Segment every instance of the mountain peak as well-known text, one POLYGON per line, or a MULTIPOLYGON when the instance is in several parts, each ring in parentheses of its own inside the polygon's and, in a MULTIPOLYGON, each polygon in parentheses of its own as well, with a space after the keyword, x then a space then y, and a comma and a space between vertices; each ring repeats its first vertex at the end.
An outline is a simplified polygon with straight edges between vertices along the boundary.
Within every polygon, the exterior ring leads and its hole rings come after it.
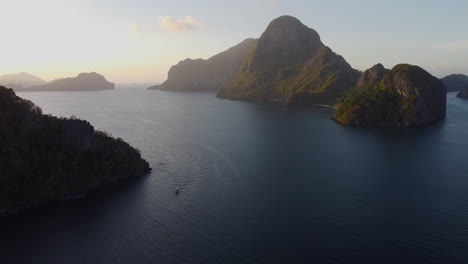
POLYGON ((254 54, 249 65, 249 71, 253 72, 258 69, 270 69, 280 65, 281 67, 303 63, 313 57, 320 48, 324 46, 320 39, 319 34, 314 30, 306 26, 296 18, 291 16, 282 16, 270 22, 265 31, 261 36, 254 54))
POLYGON ((370 82, 376 82, 380 81, 389 70, 384 67, 380 62, 369 69, 362 73, 358 81, 357 86, 357 87, 361 87, 370 82))

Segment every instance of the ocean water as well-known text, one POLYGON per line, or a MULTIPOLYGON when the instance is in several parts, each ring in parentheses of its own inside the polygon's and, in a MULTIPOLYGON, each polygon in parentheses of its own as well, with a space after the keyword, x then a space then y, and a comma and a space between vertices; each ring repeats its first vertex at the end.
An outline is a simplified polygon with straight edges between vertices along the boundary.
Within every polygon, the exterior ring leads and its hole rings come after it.
POLYGON ((111 187, 82 199, 55 204, 20 214, 0 218, 0 263, 309 263, 468 263, 468 102, 449 94, 446 120, 431 126, 412 128, 363 128, 342 126, 330 120, 334 110, 329 108, 286 108, 272 104, 258 104, 217 99, 212 93, 175 93, 122 88, 113 91, 93 92, 43 92, 18 94, 40 105, 44 112, 64 116, 74 115, 89 121, 98 129, 105 130, 139 148, 154 169, 150 175, 111 187), (183 190, 176 196, 175 187, 183 190))

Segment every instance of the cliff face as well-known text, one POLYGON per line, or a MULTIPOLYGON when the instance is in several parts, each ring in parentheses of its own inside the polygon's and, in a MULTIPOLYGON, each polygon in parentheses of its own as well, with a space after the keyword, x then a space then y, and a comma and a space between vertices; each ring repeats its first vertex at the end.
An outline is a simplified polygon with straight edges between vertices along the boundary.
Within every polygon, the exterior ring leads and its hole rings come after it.
POLYGON ((362 82, 354 88, 347 92, 345 96, 339 100, 335 118, 338 122, 357 125, 381 125, 404 126, 413 126, 429 124, 440 120, 445 117, 446 109, 446 89, 443 82, 431 75, 420 67, 406 64, 401 64, 396 66, 390 71, 385 70, 378 65, 363 73, 361 77, 362 82))
POLYGON ((238 73, 242 63, 252 49, 257 44, 257 39, 247 39, 241 43, 227 50, 212 57, 207 60, 199 59, 194 60, 188 59, 180 62, 176 65, 171 67, 168 74, 168 79, 162 84, 151 87, 148 89, 155 89, 171 91, 219 91, 238 73))
POLYGON ((468 76, 461 74, 453 74, 448 76, 447 76, 442 79, 446 87, 448 92, 459 91, 461 91, 464 87, 468 85, 468 76))
POLYGON ((18 90, 19 91, 88 91, 107 90, 114 89, 115 87, 114 83, 108 82, 105 77, 95 72, 89 73, 81 73, 77 76, 73 78, 67 78, 59 79, 43 85, 38 85, 18 90))
POLYGON ((18 208, 26 208, 54 201, 64 200, 85 193, 89 190, 97 188, 105 184, 114 182, 127 178, 142 175, 150 170, 148 163, 142 159, 139 152, 121 139, 115 139, 100 131, 95 131, 92 125, 85 121, 76 119, 62 119, 42 114, 41 109, 29 101, 17 97, 11 89, 0 87, 0 214, 8 212, 18 208))
POLYGON ((294 17, 282 16, 272 21, 260 38, 258 44, 244 63, 239 74, 218 94, 219 97, 237 100, 270 101, 281 101, 286 105, 331 104, 347 90, 356 84, 360 73, 352 68, 343 58, 335 53, 329 48, 323 45, 316 31, 307 27, 294 17))
POLYGON ((361 87, 365 85, 369 85, 369 83, 379 82, 389 70, 385 69, 383 65, 379 63, 371 68, 362 73, 357 83, 356 87, 361 87))
POLYGON ((251 73, 260 70, 273 70, 304 63, 311 58, 324 46, 320 39, 320 37, 316 31, 303 25, 298 19, 288 16, 283 16, 272 21, 260 38, 257 46, 248 65, 247 71, 251 73))
POLYGON ((458 98, 467 99, 468 99, 468 83, 467 85, 463 87, 457 95, 458 98))

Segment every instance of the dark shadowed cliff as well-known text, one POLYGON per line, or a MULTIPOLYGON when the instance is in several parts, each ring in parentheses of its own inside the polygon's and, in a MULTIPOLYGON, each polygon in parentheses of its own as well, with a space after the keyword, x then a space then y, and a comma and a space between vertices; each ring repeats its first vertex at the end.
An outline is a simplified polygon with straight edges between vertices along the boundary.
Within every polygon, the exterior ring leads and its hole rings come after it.
POLYGON ((468 84, 466 85, 461 89, 457 95, 458 98, 467 99, 468 99, 468 84))
POLYGON ((446 88, 442 81, 433 76, 420 67, 406 64, 399 64, 389 71, 385 69, 379 64, 363 73, 357 86, 346 93, 344 97, 339 100, 337 105, 338 107, 334 118, 339 122, 348 124, 359 125, 380 125, 403 126, 412 126, 429 124, 440 120, 445 117, 446 109, 446 88))
POLYGON ((0 87, 0 214, 11 212, 19 208, 25 208, 37 206, 45 203, 69 199, 106 184, 115 182, 128 178, 142 175, 150 170, 149 165, 141 156, 138 151, 122 140, 113 138, 103 132, 95 131, 93 126, 86 121, 75 119, 64 119, 42 114, 41 109, 29 101, 20 98, 10 89, 0 87))
POLYGON ((280 101, 287 105, 331 104, 347 90, 355 85, 360 75, 359 71, 355 70, 346 62, 344 58, 335 53, 321 42, 320 37, 316 31, 304 25, 296 18, 289 16, 282 16, 272 21, 260 38, 255 48, 245 61, 240 72, 218 95, 219 97, 237 100, 270 101, 280 101))
POLYGON ((88 91, 107 90, 114 89, 115 87, 114 83, 107 81, 104 76, 94 72, 89 73, 81 73, 77 76, 72 78, 65 78, 56 80, 46 84, 33 86, 28 88, 21 89, 18 91, 88 91))
POLYGON ((151 87, 148 89, 157 89, 171 91, 219 91, 231 80, 236 76, 243 62, 258 41, 255 39, 247 39, 239 44, 206 60, 200 59, 193 60, 189 59, 180 62, 176 65, 172 66, 168 74, 168 79, 162 84, 151 87))

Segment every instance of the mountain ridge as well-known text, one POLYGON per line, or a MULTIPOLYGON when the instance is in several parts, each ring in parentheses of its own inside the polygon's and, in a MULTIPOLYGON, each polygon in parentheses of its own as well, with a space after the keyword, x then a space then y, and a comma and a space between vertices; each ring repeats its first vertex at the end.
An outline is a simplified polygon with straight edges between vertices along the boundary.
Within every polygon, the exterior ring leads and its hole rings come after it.
POLYGON ((171 67, 168 73, 168 79, 160 85, 151 86, 147 89, 155 89, 167 91, 218 91, 225 87, 227 82, 235 76, 239 70, 240 66, 250 50, 256 43, 257 39, 248 38, 240 43, 224 51, 214 55, 206 60, 202 59, 186 59, 171 67))
POLYGON ((81 73, 74 77, 70 77, 57 79, 49 83, 41 85, 37 85, 26 88, 20 89, 17 91, 26 91, 30 92, 39 91, 89 91, 110 90, 115 89, 115 84, 108 81, 106 79, 104 76, 95 72, 91 72, 87 73, 81 73))
POLYGON ((280 101, 289 106, 302 106, 314 104, 331 104, 348 89, 355 85, 361 72, 352 68, 343 57, 337 54, 323 44, 318 33, 314 30, 306 26, 296 18, 289 16, 281 16, 270 23, 262 34, 257 45, 244 63, 239 74, 227 84, 225 88, 218 93, 218 97, 235 100, 264 101, 280 101))

